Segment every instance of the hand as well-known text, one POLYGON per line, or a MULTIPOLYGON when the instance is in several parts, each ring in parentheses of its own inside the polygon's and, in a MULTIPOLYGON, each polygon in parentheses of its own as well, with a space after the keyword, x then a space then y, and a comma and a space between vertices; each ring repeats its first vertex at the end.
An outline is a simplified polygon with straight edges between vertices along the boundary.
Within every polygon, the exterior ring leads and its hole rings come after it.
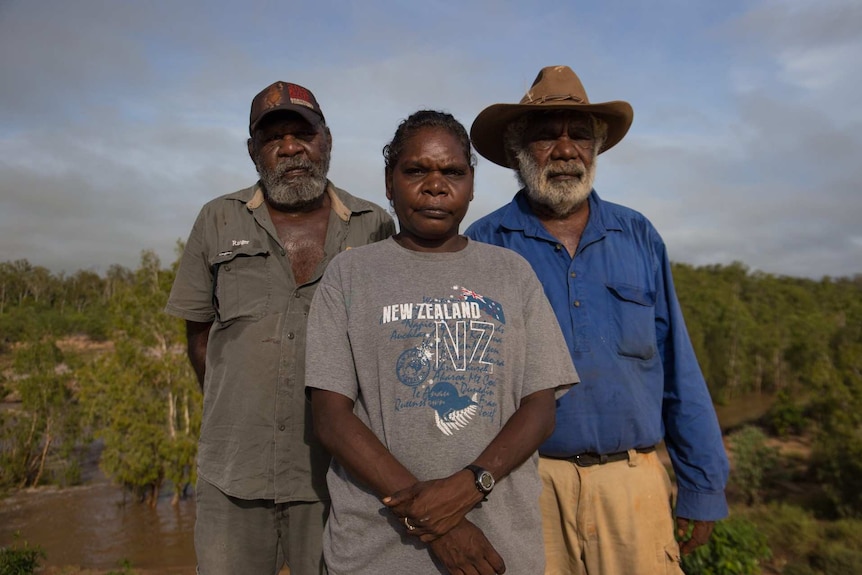
POLYGON ((410 525, 414 529, 407 528, 407 533, 427 543, 447 533, 462 521, 468 512, 482 499, 482 495, 476 488, 472 473, 462 470, 446 478, 420 482, 381 500, 406 526, 410 525))
POLYGON ((707 543, 710 537, 714 527, 714 521, 708 521, 690 520, 686 518, 676 517, 677 533, 677 538, 680 544, 680 551, 683 556, 687 555, 693 551, 698 547, 707 543), (689 530, 692 523, 691 536, 686 539, 689 530))
POLYGON ((468 520, 464 519, 444 535, 429 543, 429 547, 432 553, 446 568, 450 575, 465 575, 477 573, 481 575, 505 574, 506 568, 504 561, 487 539, 482 531, 468 520))

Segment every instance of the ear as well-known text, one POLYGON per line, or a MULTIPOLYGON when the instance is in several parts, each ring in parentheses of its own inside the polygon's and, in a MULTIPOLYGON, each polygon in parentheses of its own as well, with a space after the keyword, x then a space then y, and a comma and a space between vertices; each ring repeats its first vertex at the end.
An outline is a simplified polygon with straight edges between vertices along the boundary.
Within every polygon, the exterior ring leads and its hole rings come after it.
POLYGON ((247 139, 247 147, 249 155, 253 162, 254 162, 254 147, 253 140, 251 137, 247 139))
POLYGON ((472 202, 474 198, 474 182, 475 170, 474 166, 470 166, 470 177, 471 181, 470 192, 469 201, 472 202))

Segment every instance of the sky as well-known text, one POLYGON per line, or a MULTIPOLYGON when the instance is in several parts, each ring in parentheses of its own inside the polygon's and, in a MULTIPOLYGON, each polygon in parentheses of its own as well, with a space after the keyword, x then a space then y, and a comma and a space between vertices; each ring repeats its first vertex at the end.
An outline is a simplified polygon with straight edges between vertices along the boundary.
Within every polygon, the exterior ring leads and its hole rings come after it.
MULTIPOLYGON (((341 188, 385 206, 382 150, 400 121, 416 110, 428 108, 449 111, 468 128, 477 114, 490 104, 519 102, 542 66, 569 65, 579 75, 592 102, 627 100, 634 108, 634 122, 623 142, 599 157, 595 187, 602 198, 634 208, 650 218, 665 240, 672 261, 698 266, 739 262, 754 272, 818 279, 862 275, 862 3, 857 0, 635 0, 522 2, 470 0, 242 1, 0 0, 0 262, 25 259, 54 273, 105 272, 113 264, 136 268, 143 250, 153 250, 167 266, 177 258, 176 244, 187 237, 199 209, 208 200, 253 184, 257 176, 246 149, 249 107, 254 94, 279 79, 311 88, 324 111, 334 139, 330 179, 341 188)), ((480 157, 476 168, 475 197, 462 228, 510 200, 519 187, 513 173, 480 157)))

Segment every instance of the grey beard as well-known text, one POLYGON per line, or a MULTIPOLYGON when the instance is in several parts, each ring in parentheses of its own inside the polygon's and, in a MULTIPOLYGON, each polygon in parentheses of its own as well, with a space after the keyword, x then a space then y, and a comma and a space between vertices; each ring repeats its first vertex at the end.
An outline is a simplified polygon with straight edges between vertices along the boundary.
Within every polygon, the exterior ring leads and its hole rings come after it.
POLYGON ((533 202, 542 205, 557 217, 565 217, 572 213, 586 201, 592 189, 595 177, 596 158, 586 170, 581 162, 571 161, 559 161, 549 162, 544 168, 540 168, 535 160, 527 150, 521 150, 516 155, 520 169, 515 172, 521 186, 525 188, 529 199, 533 202), (552 182, 548 180, 548 174, 561 172, 571 173, 581 176, 577 181, 552 182))
POLYGON ((316 202, 324 192, 326 188, 330 158, 330 154, 325 154, 319 163, 315 163, 303 158, 286 158, 280 161, 274 169, 260 168, 262 163, 258 162, 258 169, 265 199, 271 205, 277 209, 286 209, 293 210, 302 208, 316 202), (284 178, 284 173, 297 168, 308 169, 310 174, 298 177, 284 178))

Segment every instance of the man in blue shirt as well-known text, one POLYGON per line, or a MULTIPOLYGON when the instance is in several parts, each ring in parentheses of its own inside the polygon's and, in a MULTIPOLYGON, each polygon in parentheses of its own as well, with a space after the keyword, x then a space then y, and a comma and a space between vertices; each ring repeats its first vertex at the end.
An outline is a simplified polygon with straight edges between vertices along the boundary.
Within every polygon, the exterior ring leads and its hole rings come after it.
POLYGON ((471 135, 476 151, 494 163, 514 169, 522 187, 511 202, 471 225, 465 233, 472 239, 508 247, 523 255, 533 266, 556 313, 582 382, 557 401, 556 430, 540 449, 540 471, 544 484, 541 500, 548 575, 577 573, 591 575, 681 573, 679 558, 708 540, 715 522, 729 513, 724 492, 729 466, 714 408, 691 344, 675 292, 667 250, 654 226, 637 211, 602 200, 593 188, 597 156, 622 140, 631 125, 634 111, 626 101, 591 104, 578 76, 566 65, 543 68, 520 104, 495 104, 482 111, 472 124, 471 135), (664 439, 678 483, 674 522, 671 482, 654 449, 664 439))

